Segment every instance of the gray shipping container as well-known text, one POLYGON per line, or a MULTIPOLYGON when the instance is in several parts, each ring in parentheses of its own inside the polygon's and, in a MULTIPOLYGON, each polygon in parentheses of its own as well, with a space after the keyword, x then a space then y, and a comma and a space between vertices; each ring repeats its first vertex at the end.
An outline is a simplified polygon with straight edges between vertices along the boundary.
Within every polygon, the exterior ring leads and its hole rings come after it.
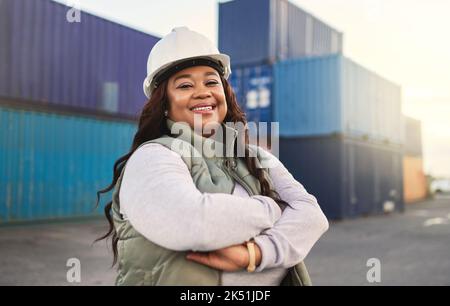
POLYGON ((409 156, 422 157, 422 125, 421 121, 410 117, 405 117, 405 144, 404 146, 405 154, 409 156))
POLYGON ((251 64, 271 64, 279 60, 301 57, 342 53, 343 45, 343 34, 286 0, 236 0, 219 4, 219 49, 231 56, 232 63, 240 65, 251 64))
POLYGON ((402 152, 399 147, 376 144, 347 137, 335 136, 326 137, 311 137, 279 138, 279 151, 280 159, 286 167, 299 182, 304 185, 308 192, 315 196, 327 217, 331 219, 337 219, 354 218, 360 216, 383 214, 385 210, 404 211, 403 196, 402 152))

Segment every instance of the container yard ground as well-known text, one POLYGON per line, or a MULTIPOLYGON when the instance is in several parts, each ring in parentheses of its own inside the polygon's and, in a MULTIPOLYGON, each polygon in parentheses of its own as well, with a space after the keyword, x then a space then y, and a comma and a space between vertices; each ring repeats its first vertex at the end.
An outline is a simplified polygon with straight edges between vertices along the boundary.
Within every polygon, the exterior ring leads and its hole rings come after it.
MULTIPOLYGON (((365 264, 369 258, 378 258, 381 263, 381 285, 450 285, 450 197, 443 198, 407 205, 404 214, 397 213, 387 216, 379 216, 332 222, 329 230, 315 246, 306 260, 314 285, 372 285, 365 280, 368 269, 365 264)), ((65 280, 67 271, 66 263, 69 258, 78 258, 81 263, 81 285, 109 285, 114 283, 115 271, 109 268, 111 260, 103 242, 92 245, 92 241, 102 233, 105 227, 104 220, 88 220, 84 221, 0 227, 0 285, 73 285, 65 280)))

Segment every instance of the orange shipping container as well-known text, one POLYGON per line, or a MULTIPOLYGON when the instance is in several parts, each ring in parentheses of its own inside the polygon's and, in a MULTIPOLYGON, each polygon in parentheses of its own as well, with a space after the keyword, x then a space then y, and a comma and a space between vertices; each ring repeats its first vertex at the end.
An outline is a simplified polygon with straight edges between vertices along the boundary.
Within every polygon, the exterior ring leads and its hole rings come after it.
POLYGON ((423 169, 423 161, 421 157, 404 156, 403 162, 404 182, 404 199, 406 203, 409 203, 424 199, 427 195, 427 185, 425 175, 423 169))

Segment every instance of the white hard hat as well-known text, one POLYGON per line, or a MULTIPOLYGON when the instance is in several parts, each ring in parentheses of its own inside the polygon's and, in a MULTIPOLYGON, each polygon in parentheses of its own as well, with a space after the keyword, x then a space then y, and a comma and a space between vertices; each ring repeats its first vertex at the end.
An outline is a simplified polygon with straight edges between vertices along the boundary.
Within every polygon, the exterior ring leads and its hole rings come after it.
POLYGON ((144 81, 143 86, 145 95, 150 98, 152 90, 159 84, 155 84, 155 80, 160 78, 161 75, 176 71, 194 65, 205 64, 220 69, 224 78, 227 79, 231 73, 230 60, 229 56, 225 54, 221 54, 209 39, 203 35, 191 30, 186 27, 178 27, 173 29, 170 33, 157 42, 152 49, 149 55, 147 65, 147 76, 144 81), (190 65, 183 66, 182 63, 192 60, 190 65), (177 69, 173 69, 175 66, 177 69))

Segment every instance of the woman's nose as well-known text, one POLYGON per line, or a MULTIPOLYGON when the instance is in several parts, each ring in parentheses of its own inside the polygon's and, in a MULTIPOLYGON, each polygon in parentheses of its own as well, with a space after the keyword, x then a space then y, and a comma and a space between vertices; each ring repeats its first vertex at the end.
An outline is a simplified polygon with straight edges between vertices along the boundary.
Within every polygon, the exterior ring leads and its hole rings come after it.
POLYGON ((207 98, 211 96, 211 93, 208 87, 200 85, 202 86, 198 86, 195 90, 194 95, 195 98, 207 98))

